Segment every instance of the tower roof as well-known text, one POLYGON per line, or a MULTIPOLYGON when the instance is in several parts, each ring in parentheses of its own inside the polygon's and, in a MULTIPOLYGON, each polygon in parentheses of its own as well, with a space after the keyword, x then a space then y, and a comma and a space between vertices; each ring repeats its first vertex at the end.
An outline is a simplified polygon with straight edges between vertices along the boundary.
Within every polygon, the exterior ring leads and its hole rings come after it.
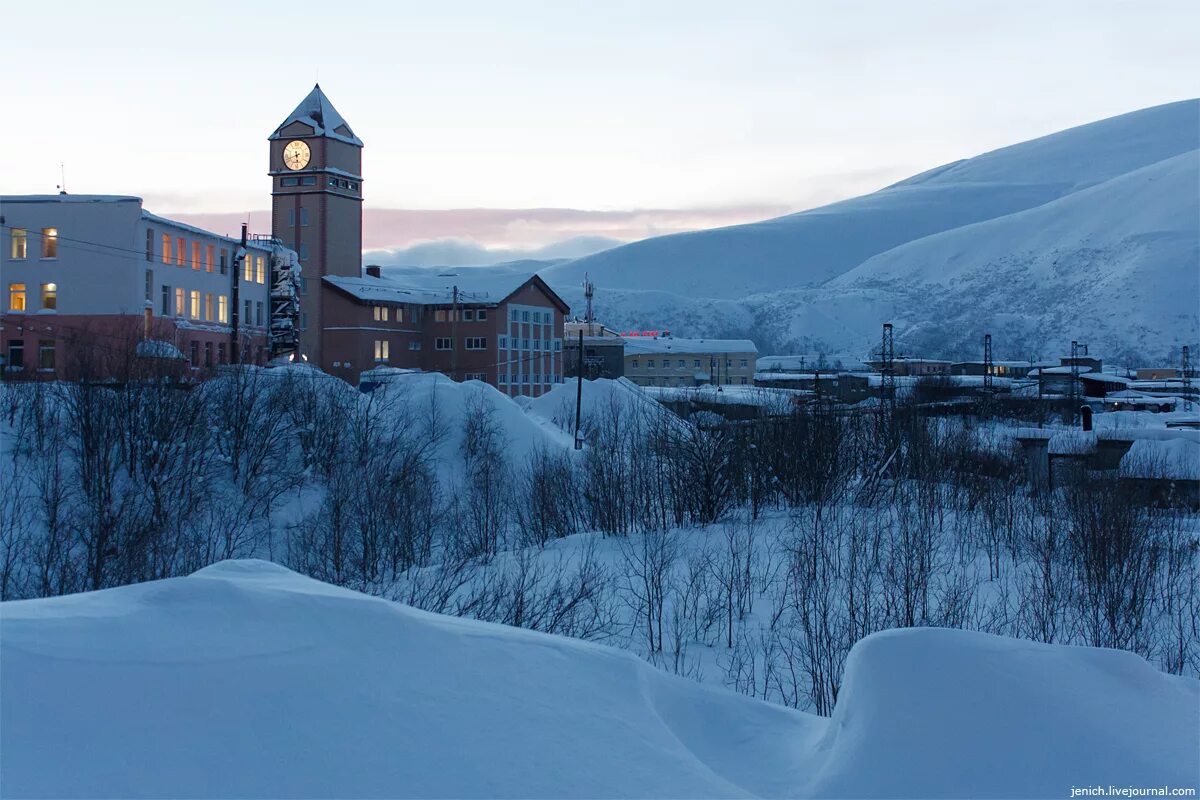
POLYGON ((277 128, 268 140, 287 138, 281 130, 294 122, 300 122, 313 128, 316 135, 328 137, 362 147, 363 143, 353 132, 350 127, 325 95, 317 83, 312 90, 296 108, 277 128))

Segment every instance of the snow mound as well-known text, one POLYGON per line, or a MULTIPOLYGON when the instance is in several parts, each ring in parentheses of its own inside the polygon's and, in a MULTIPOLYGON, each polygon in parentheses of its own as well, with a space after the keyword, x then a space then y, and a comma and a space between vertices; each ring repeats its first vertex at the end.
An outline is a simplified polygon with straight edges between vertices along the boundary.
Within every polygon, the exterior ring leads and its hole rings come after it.
POLYGON ((1038 644, 977 633, 936 629, 902 629, 875 634, 856 643, 847 661, 842 691, 828 729, 817 748, 826 756, 805 793, 817 797, 1071 797, 1071 787, 1097 786, 1194 787, 1200 774, 1200 685, 1196 680, 1162 674, 1139 656, 1123 651, 1038 644))
POLYGON ((1070 787, 1099 783, 1189 786, 1197 772, 1197 681, 1162 675, 1136 656, 1113 651, 1057 647, 953 631, 909 629, 871 636, 853 648, 836 714, 828 721, 658 672, 626 651, 518 629, 434 615, 314 581, 260 560, 218 563, 186 577, 73 596, 0 604, 0 773, 5 797, 440 797, 1069 796, 1070 787))
MULTIPOLYGON (((639 412, 649 414, 662 414, 663 408, 639 387, 626 378, 610 379, 600 378, 593 380, 584 380, 580 405, 582 425, 586 428, 590 421, 598 421, 614 411, 625 413, 639 412)), ((573 430, 578 391, 578 380, 569 379, 563 383, 556 385, 548 392, 527 403, 527 413, 549 421, 565 430, 573 430)))

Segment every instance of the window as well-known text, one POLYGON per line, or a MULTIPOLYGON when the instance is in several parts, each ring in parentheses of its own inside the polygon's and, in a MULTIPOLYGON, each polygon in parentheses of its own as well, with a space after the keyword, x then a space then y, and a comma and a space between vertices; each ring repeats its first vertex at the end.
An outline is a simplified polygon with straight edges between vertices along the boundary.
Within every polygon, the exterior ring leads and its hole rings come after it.
POLYGON ((56 365, 56 349, 54 340, 39 340, 39 355, 38 368, 41 370, 51 371, 55 369, 56 365))
POLYGON ((228 324, 229 318, 228 298, 224 295, 218 295, 218 322, 224 324, 228 324))
POLYGON ((747 385, 748 381, 747 377, 743 376, 740 379, 740 384, 743 385, 747 385))
POLYGON ((508 340, 507 336, 498 336, 498 349, 507 349, 508 345, 508 340))
POLYGON ((389 357, 389 340, 374 340, 374 353, 375 361, 378 363, 386 362, 389 357))
POLYGON ((409 351, 417 351, 421 350, 422 344, 419 340, 414 340, 409 342, 408 347, 409 351))
POLYGON ((145 255, 146 261, 153 261, 153 255, 155 236, 155 230, 148 228, 146 232, 145 255))
POLYGON ((300 185, 305 186, 316 186, 316 180, 315 176, 305 176, 301 178, 300 185))
POLYGON ((227 346, 225 342, 218 342, 218 363, 223 364, 227 363, 227 346))
POLYGON ((526 311, 522 312, 522 321, 525 322, 529 322, 530 318, 530 312, 526 311))
POLYGON ((252 318, 253 302, 247 299, 244 303, 244 313, 242 319, 242 325, 250 325, 253 317, 252 318))
POLYGON ((469 381, 472 380, 484 382, 486 381, 486 375, 483 373, 467 373, 464 378, 469 381))
POLYGON ((190 342, 190 360, 193 366, 198 365, 199 357, 199 343, 194 340, 190 342))
POLYGON ((172 237, 168 234, 162 234, 162 263, 167 264, 171 264, 171 253, 172 237))
POLYGON ((145 275, 144 298, 148 303, 153 300, 153 271, 149 269, 145 270, 145 275))
POLYGON ((192 241, 191 252, 191 266, 193 270, 201 270, 201 244, 197 241, 192 241))
POLYGON ((694 368, 700 368, 701 366, 701 360, 699 359, 695 359, 693 364, 694 368))
POLYGON ((27 258, 27 231, 24 229, 18 229, 14 228, 11 232, 11 249, 10 253, 13 260, 23 260, 27 258))
POLYGON ((183 266, 185 262, 185 239, 182 237, 178 237, 176 243, 176 266, 183 266))
POLYGON ((171 305, 171 286, 164 284, 162 287, 161 310, 161 315, 165 317, 170 315, 171 305))
POLYGON ((205 270, 210 273, 214 272, 215 252, 215 245, 211 244, 206 245, 205 262, 205 270))
POLYGON ((647 364, 648 368, 652 368, 651 369, 655 367, 655 360, 651 359, 648 359, 647 364))
POLYGON ((677 367, 681 368, 685 368, 686 367, 686 363, 684 359, 678 359, 677 363, 677 367))
POLYGON ((305 243, 300 243, 298 250, 298 258, 303 261, 309 259, 309 254, 308 245, 305 243))
POLYGON ((205 293, 204 298, 204 319, 209 322, 213 321, 214 305, 214 297, 212 293, 205 293))
POLYGON ((9 340, 7 367, 11 370, 20 370, 25 367, 24 348, 24 340, 9 340))
POLYGON ((476 313, 476 317, 477 321, 487 321, 487 311, 484 309, 479 309, 476 313))
POLYGON ((349 187, 351 190, 357 190, 358 186, 358 184, 354 181, 350 182, 349 187))
POLYGON ((445 322, 447 319, 447 312, 443 309, 435 310, 435 322, 445 322))
POLYGON ((389 309, 385 306, 373 306, 374 320, 377 321, 387 322, 389 317, 389 309))
POLYGON ((257 275, 257 284, 265 284, 265 257, 261 255, 256 257, 257 275))
POLYGON ((453 349, 453 342, 451 338, 442 338, 440 337, 435 339, 435 349, 444 351, 453 349))
POLYGON ((518 321, 518 311, 514 309, 514 310, 511 311, 511 321, 515 322, 518 321))
POLYGON ((307 227, 309 224, 309 217, 307 208, 300 208, 300 223, 302 227, 307 227))
POLYGON ((295 212, 294 208, 288 208, 288 222, 287 224, 289 228, 295 228, 295 212))
POLYGON ((531 348, 535 351, 541 351, 541 340, 536 338, 532 340, 533 347, 531 348))
POLYGON ((41 285, 41 307, 44 309, 56 309, 57 305, 57 287, 55 283, 46 283, 41 285))
POLYGON ((335 178, 328 178, 328 186, 335 188, 338 186, 338 180, 335 178))
POLYGON ((262 327, 264 323, 264 303, 261 301, 257 301, 255 305, 256 316, 255 317, 257 326, 262 327))
POLYGON ((12 311, 26 311, 26 285, 23 283, 13 283, 9 285, 9 309, 12 311))
POLYGON ((183 318, 185 315, 185 290, 182 288, 176 288, 175 293, 175 316, 183 318))
POLYGON ((282 186, 287 187, 294 187, 299 185, 299 179, 295 177, 286 177, 281 180, 282 186))
POLYGON ((740 367, 745 369, 748 365, 748 360, 746 359, 740 359, 740 367))
POLYGON ((228 250, 224 248, 220 249, 219 266, 219 273, 222 275, 226 275, 228 270, 228 250))
POLYGON ((507 371, 501 371, 498 375, 498 384, 507 384, 508 382, 507 371))
POLYGON ((530 339, 521 339, 521 349, 526 350, 526 351, 530 349, 530 339))
POLYGON ((485 350, 487 347, 487 337, 465 337, 465 349, 470 350, 485 350))
POLYGON ((58 232, 57 228, 42 228, 42 259, 57 259, 58 232))
POLYGON ((201 293, 197 290, 192 290, 190 293, 190 317, 193 319, 199 319, 201 311, 200 302, 201 304, 201 293))
POLYGON ((559 353, 562 349, 562 339, 554 339, 554 351, 559 353))
POLYGON ((206 341, 204 344, 204 356, 205 366, 209 368, 213 366, 213 341, 206 341))
POLYGON ((300 319, 300 330, 307 330, 308 326, 308 316, 307 312, 301 312, 300 319))
POLYGON ((249 283, 253 282, 253 256, 247 252, 243 258, 243 273, 242 278, 245 282, 249 283))
POLYGON ((631 361, 631 369, 639 369, 639 360, 635 359, 631 361))

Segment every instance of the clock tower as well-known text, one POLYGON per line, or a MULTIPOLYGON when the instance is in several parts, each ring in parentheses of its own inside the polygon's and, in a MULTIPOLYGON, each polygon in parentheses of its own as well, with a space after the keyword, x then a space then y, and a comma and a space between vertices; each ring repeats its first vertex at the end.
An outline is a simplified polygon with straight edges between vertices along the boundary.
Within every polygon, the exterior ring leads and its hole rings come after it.
POLYGON ((322 280, 324 276, 361 277, 362 228, 361 142, 317 85, 269 137, 270 158, 269 171, 272 182, 272 233, 286 246, 297 252, 302 270, 300 350, 312 363, 329 370, 322 348, 325 293, 322 280))

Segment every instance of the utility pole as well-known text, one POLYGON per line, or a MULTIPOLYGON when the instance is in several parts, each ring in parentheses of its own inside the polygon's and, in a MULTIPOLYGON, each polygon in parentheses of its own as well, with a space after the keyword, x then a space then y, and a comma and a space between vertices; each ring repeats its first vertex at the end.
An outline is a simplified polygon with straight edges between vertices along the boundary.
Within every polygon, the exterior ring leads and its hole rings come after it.
POLYGON ((580 328, 578 339, 580 358, 577 383, 577 396, 574 437, 574 446, 576 450, 582 449, 582 441, 580 431, 582 388, 583 374, 582 365, 583 343, 583 330, 580 328))
POLYGON ((594 286, 590 281, 585 271, 584 288, 586 303, 585 321, 588 327, 588 336, 596 336, 593 326, 594 322, 593 305, 593 298, 594 286))
POLYGON ((985 393, 990 395, 993 391, 993 370, 992 339, 990 333, 984 335, 984 377, 983 384, 985 393))
POLYGON ((1181 378, 1182 376, 1184 393, 1190 395, 1192 386, 1191 379, 1190 356, 1190 347, 1185 344, 1182 348, 1181 378))
POLYGON ((894 412, 896 390, 894 368, 894 345, 893 324, 884 322, 883 326, 881 348, 881 409, 886 413, 894 412))
POLYGON ((231 333, 230 364, 235 365, 240 364, 240 301, 239 297, 240 287, 240 276, 247 258, 248 230, 247 224, 243 222, 241 230, 240 258, 235 258, 232 271, 231 302, 231 333))
POLYGON ((457 335, 458 307, 458 288, 456 284, 452 286, 451 336, 452 341, 451 354, 451 379, 458 381, 457 366, 458 340, 457 335))
POLYGON ((1079 401, 1078 394, 1079 367, 1078 362, 1079 356, 1088 354, 1088 345, 1072 340, 1071 345, 1071 378, 1069 390, 1070 416, 1070 425, 1073 426, 1076 420, 1077 406, 1079 401))

